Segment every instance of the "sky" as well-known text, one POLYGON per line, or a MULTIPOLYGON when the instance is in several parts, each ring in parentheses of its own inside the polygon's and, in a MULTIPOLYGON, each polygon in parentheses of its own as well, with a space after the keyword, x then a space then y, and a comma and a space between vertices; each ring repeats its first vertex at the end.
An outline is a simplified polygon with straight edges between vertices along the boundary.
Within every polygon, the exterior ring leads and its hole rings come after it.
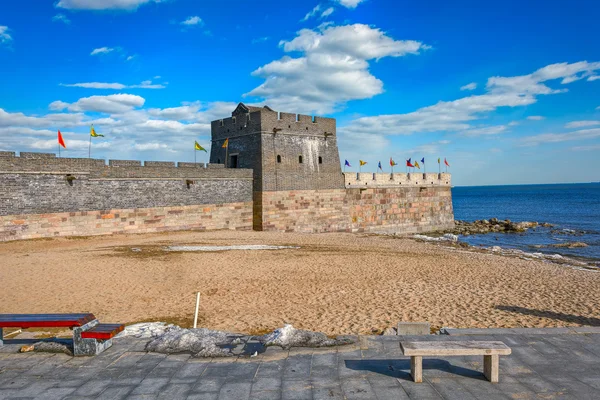
MULTIPOLYGON (((3 0, 0 4, 0 150, 57 152, 57 130, 61 130, 67 146, 62 157, 88 157, 90 124, 104 137, 92 138, 93 158, 174 161, 194 161, 194 141, 210 148, 210 121, 230 116, 237 103, 269 106, 277 111, 336 117, 340 159, 349 161, 355 171, 360 159, 369 162, 361 171, 375 173, 379 160, 387 173, 391 156, 404 172, 406 159, 424 159, 427 172, 438 172, 437 157, 447 158, 455 185, 485 185, 600 181, 600 23, 600 4, 596 1, 507 0, 500 2, 430 0, 426 1, 354 0, 242 1, 148 0, 3 0)), ((207 155, 198 152, 198 161, 206 161, 207 155)))

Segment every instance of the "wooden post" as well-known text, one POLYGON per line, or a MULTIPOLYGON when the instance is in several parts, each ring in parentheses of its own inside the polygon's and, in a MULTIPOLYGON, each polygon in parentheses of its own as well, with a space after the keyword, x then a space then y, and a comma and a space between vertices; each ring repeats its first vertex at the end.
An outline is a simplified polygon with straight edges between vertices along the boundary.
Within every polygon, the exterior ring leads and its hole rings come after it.
POLYGON ((412 376, 415 383, 422 383, 422 356, 411 356, 411 376, 412 376))
POLYGON ((498 383, 499 379, 499 355, 484 355, 484 374, 488 381, 492 383, 498 383))
POLYGON ((197 292, 196 301, 195 312, 194 319, 194 323, 193 327, 194 329, 197 328, 197 324, 198 314, 200 299, 200 292, 197 292))

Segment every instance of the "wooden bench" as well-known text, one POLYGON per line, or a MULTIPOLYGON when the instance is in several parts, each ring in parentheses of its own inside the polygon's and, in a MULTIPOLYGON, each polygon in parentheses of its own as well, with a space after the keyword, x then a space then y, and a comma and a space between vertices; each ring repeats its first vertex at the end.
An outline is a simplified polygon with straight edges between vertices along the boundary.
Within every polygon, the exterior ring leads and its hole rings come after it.
POLYGON ((437 356, 441 357, 450 356, 459 356, 484 355, 484 375, 491 383, 497 383, 499 378, 499 355, 511 355, 511 349, 502 342, 498 341, 424 341, 420 342, 401 342, 400 345, 403 355, 411 357, 411 374, 415 382, 422 383, 422 357, 437 356))
POLYGON ((0 314, 0 346, 3 345, 3 329, 8 327, 25 329, 29 328, 46 327, 67 327, 73 330, 73 351, 75 356, 90 355, 96 355, 112 346, 112 338, 118 333, 124 329, 124 325, 120 324, 101 324, 92 313, 77 313, 75 314, 0 314))

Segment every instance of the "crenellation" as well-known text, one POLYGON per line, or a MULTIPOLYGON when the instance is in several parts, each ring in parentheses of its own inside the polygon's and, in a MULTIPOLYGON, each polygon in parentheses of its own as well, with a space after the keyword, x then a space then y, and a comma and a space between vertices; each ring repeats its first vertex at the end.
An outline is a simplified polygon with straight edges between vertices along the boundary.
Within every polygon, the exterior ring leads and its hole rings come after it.
POLYGON ((144 161, 144 166, 147 167, 161 167, 174 168, 175 166, 175 162, 161 161, 144 161))
POLYGON ((403 185, 408 186, 451 186, 451 175, 444 173, 440 174, 436 173, 364 173, 344 172, 344 177, 345 187, 391 187, 403 185))
POLYGON ((178 168, 197 168, 204 169, 205 167, 205 163, 201 163, 183 162, 178 162, 177 165, 178 168))
POLYGON ((55 158, 57 154, 53 153, 49 153, 33 152, 20 152, 20 157, 23 158, 34 159, 38 159, 55 158))
POLYGON ((109 166, 114 167, 124 167, 141 166, 142 162, 138 160, 109 160, 109 166))
POLYGON ((0 157, 15 157, 16 155, 16 153, 15 152, 7 151, 0 151, 0 157))

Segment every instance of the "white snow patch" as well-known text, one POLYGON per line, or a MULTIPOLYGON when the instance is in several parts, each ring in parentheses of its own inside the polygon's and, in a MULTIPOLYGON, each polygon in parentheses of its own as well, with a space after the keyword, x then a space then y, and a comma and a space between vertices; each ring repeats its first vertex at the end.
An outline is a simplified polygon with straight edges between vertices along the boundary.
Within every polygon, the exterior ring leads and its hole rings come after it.
POLYGON ((125 327, 123 331, 114 337, 116 338, 127 337, 131 336, 137 338, 155 338, 164 334, 168 330, 174 326, 171 324, 168 325, 164 322, 149 322, 147 323, 141 323, 130 325, 125 327))
POLYGON ((291 249, 297 249, 301 247, 295 246, 283 246, 261 245, 230 245, 228 246, 170 246, 165 248, 166 251, 176 251, 189 252, 200 251, 211 252, 216 251, 239 250, 268 250, 291 249))

